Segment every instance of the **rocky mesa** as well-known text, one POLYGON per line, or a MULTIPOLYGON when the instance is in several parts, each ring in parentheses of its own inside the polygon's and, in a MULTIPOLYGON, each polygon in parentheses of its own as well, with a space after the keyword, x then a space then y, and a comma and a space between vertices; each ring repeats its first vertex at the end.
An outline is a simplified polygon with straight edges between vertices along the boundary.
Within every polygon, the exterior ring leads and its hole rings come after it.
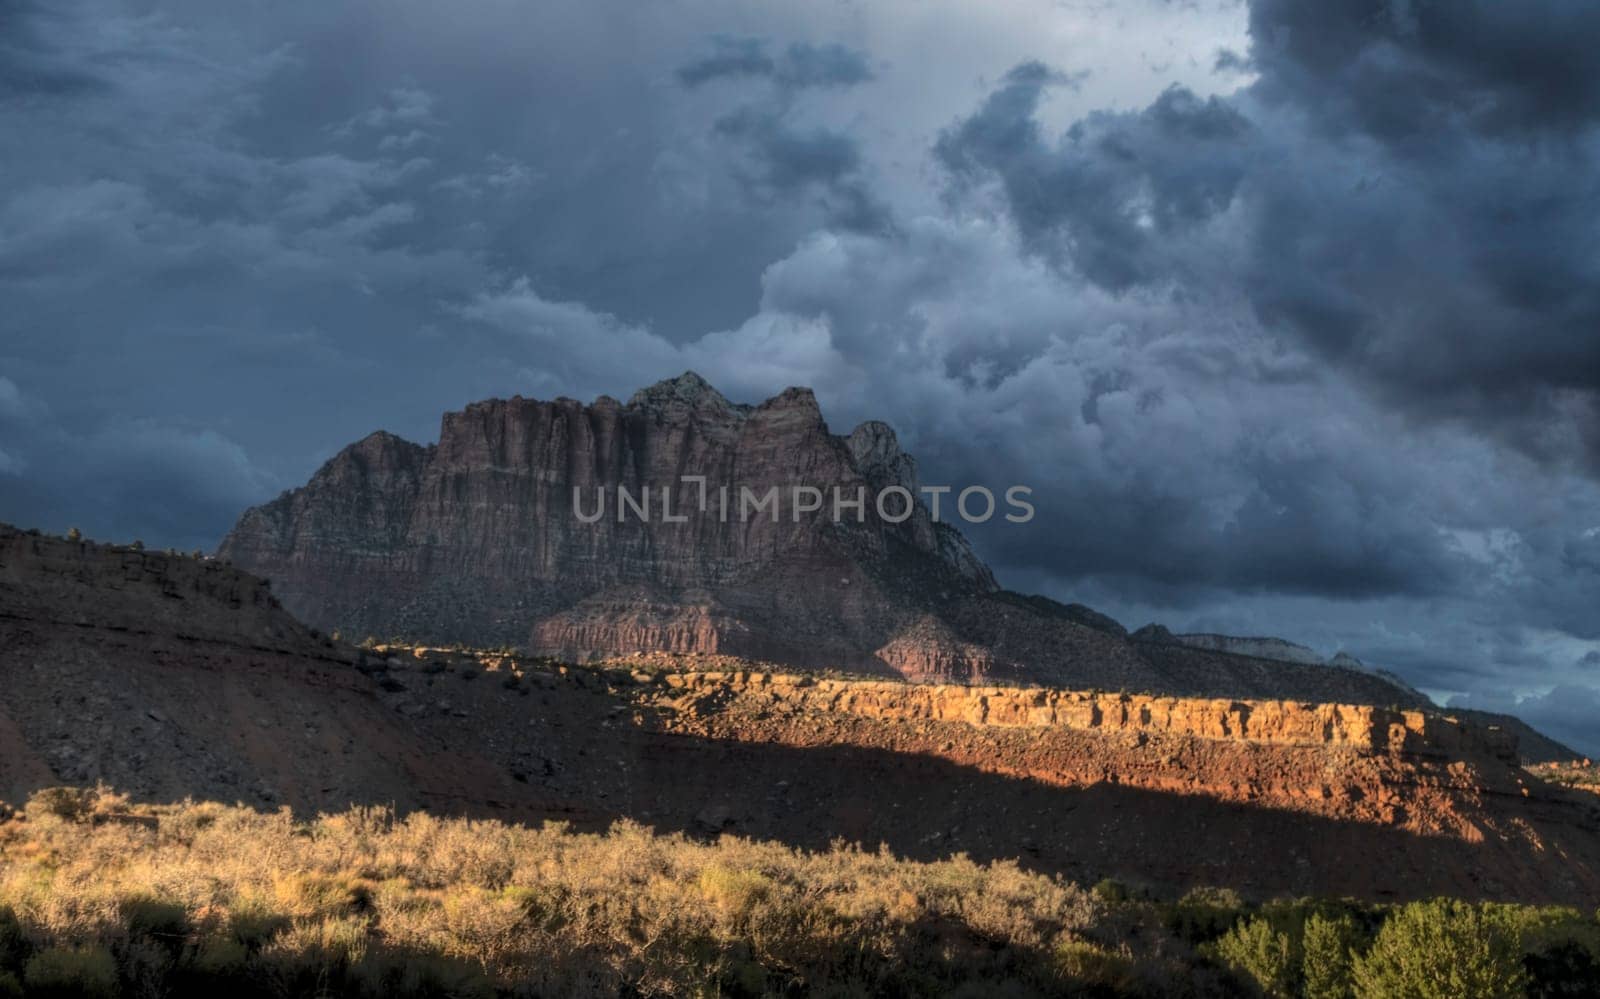
POLYGON ((826 667, 919 680, 1002 680, 1198 696, 1259 697, 1410 706, 1426 703, 1420 694, 1370 671, 1273 655, 1266 645, 1134 640, 1115 622, 1086 608, 1004 591, 958 530, 919 500, 904 520, 885 517, 870 498, 861 512, 834 517, 830 497, 918 490, 917 466, 884 423, 868 422, 843 435, 832 433, 811 391, 794 387, 758 405, 733 404, 695 374, 687 373, 619 400, 487 400, 444 416, 438 443, 424 447, 379 431, 339 453, 302 486, 244 514, 219 548, 219 557, 273 580, 274 592, 295 615, 327 631, 438 644, 505 645, 576 660, 646 650, 733 655, 799 667, 826 667), (759 498, 775 488, 780 498, 776 515, 729 513, 746 493, 759 498), (820 510, 800 510, 788 501, 794 486, 811 487, 826 498, 820 510), (621 502, 653 504, 647 516, 621 502))

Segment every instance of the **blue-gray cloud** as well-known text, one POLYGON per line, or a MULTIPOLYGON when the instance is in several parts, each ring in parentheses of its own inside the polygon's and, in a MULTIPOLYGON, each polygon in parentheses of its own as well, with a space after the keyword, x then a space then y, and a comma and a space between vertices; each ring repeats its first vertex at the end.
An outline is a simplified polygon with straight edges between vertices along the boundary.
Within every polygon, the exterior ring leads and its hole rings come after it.
POLYGON ((1542 694, 1518 695, 1511 692, 1487 693, 1458 696, 1450 699, 1449 706, 1485 710, 1515 715, 1542 732, 1591 757, 1600 756, 1600 734, 1595 725, 1595 719, 1600 716, 1600 688, 1573 684, 1561 684, 1542 694))
POLYGON ((1032 61, 1014 68, 978 111, 941 137, 935 151, 961 184, 970 185, 991 174, 999 178, 1016 224, 1033 249, 1113 290, 1170 278, 1177 262, 1168 251, 1175 239, 1230 208, 1252 150, 1251 123, 1229 104, 1213 97, 1203 100, 1180 86, 1169 89, 1140 114, 1097 114, 1076 123, 1054 144, 1046 140, 1035 116, 1044 90, 1067 78, 1032 61))
POLYGON ((689 89, 712 80, 756 78, 770 79, 776 86, 772 93, 753 95, 751 100, 714 120, 712 133, 738 147, 733 172, 747 195, 763 206, 814 198, 829 224, 847 229, 868 230, 889 225, 889 212, 871 189, 863 170, 861 147, 856 137, 832 128, 797 124, 797 98, 800 92, 818 87, 850 87, 873 78, 864 54, 840 45, 791 44, 776 58, 767 55, 767 45, 759 39, 718 39, 713 53, 679 68, 676 76, 689 89))
POLYGON ((873 74, 864 53, 838 44, 791 43, 776 57, 768 54, 769 43, 761 39, 720 37, 714 40, 714 52, 681 66, 677 71, 677 78, 686 86, 695 87, 713 80, 732 78, 767 78, 787 91, 815 87, 851 86, 871 79, 873 74))
POLYGON ((1023 64, 973 113, 943 135, 938 153, 962 188, 992 176, 1004 192, 1005 208, 1034 251, 1112 290, 1174 283, 1202 295, 1221 285, 1214 263, 1227 260, 1226 284, 1243 291, 1267 328, 1294 334, 1327 361, 1359 375, 1395 405, 1425 416, 1465 420, 1544 460, 1595 466, 1600 456, 1600 254, 1600 73, 1587 50, 1600 14, 1560 2, 1523 5, 1358 2, 1315 4, 1260 2, 1251 7, 1253 84, 1231 97, 1202 99, 1175 87, 1142 111, 1089 115, 1052 141, 1036 122, 1041 93, 1055 78, 1040 64, 1023 64))

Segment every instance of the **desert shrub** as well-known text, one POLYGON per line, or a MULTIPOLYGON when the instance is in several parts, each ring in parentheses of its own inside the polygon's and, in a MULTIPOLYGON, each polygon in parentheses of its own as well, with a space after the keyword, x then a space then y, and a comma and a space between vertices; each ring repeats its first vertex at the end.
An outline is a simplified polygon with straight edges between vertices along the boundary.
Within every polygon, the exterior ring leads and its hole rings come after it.
POLYGON ((842 843, 814 852, 727 836, 709 843, 620 821, 605 833, 579 833, 558 822, 537 828, 370 808, 311 818, 203 803, 137 807, 101 789, 48 795, 29 808, 49 821, 9 823, 0 839, 0 976, 10 973, 29 994, 93 994, 109 960, 124 994, 261 996, 588 995, 1248 995, 1257 990, 1315 997, 1472 994, 1494 984, 1476 950, 1488 934, 1504 941, 1514 981, 1525 974, 1535 995, 1591 994, 1600 923, 1571 910, 1484 906, 1446 907, 1447 943, 1406 931, 1407 911, 1309 899, 1247 906, 1232 892, 1202 889, 1171 903, 1107 886, 1093 892, 1008 862, 980 863, 964 856, 920 863, 842 843), (62 813, 80 819, 113 814, 160 821, 157 829, 121 822, 59 821, 62 813), (1416 968, 1430 957, 1471 974, 1432 979, 1416 968), (1355 994, 1349 954, 1364 952, 1361 991, 1355 994), (1405 990, 1420 973, 1435 991, 1405 990), (1384 940, 1373 938, 1387 912, 1384 940))
POLYGON ((1102 990, 1120 994, 1131 991, 1136 979, 1136 966, 1131 954, 1112 950, 1100 945, 1080 940, 1068 940, 1059 945, 1056 951, 1056 959, 1065 977, 1080 988, 1087 990, 1102 990))
POLYGON ((189 931, 189 920, 186 908, 182 903, 155 898, 147 894, 135 894, 124 897, 119 903, 119 912, 123 925, 130 937, 152 939, 174 947, 181 946, 189 931))
POLYGON ((1120 881, 1110 878, 1105 878, 1095 884, 1091 890, 1096 897, 1107 904, 1118 904, 1128 901, 1132 898, 1132 894, 1128 887, 1120 881))
POLYGON ((1352 953, 1358 938, 1358 930, 1349 915, 1330 918, 1315 912, 1305 922, 1302 943, 1302 993, 1306 999, 1348 999, 1352 991, 1351 972, 1352 953))
POLYGON ((1164 913, 1164 922, 1168 930, 1191 945, 1197 945, 1213 941, 1229 931, 1244 911, 1244 902, 1237 892, 1224 888, 1195 888, 1176 902, 1166 905, 1164 913))
POLYGON ((1256 982, 1265 994, 1275 997, 1293 997, 1298 990, 1300 956, 1288 934, 1274 930, 1269 921, 1261 917, 1254 917, 1237 924, 1213 943, 1208 950, 1224 963, 1240 971, 1256 982))
POLYGON ((345 874, 302 873, 279 879, 275 886, 275 897, 283 912, 295 918, 339 918, 357 915, 369 911, 372 905, 372 885, 365 880, 345 874))
POLYGON ((290 929, 276 937, 260 953, 258 958, 264 975, 275 984, 281 993, 289 995, 311 995, 345 992, 352 970, 366 958, 371 941, 371 925, 364 918, 343 918, 298 921, 290 929))
POLYGON ((33 820, 48 816, 70 822, 83 821, 93 812, 97 795, 93 789, 73 787, 50 787, 41 789, 32 795, 25 806, 25 813, 33 820))
POLYGON ((285 914, 273 908, 261 899, 247 897, 236 901, 228 914, 228 937, 251 953, 257 952, 290 927, 292 921, 285 914))
POLYGON ((1394 911, 1384 923, 1370 949, 1353 963, 1352 973, 1355 995, 1364 999, 1450 999, 1464 995, 1491 999, 1523 995, 1525 978, 1515 933, 1487 907, 1446 900, 1410 903, 1394 911))
POLYGON ((27 961, 23 978, 27 996, 52 999, 111 999, 117 995, 119 988, 118 969, 113 955, 106 949, 95 947, 51 947, 40 951, 27 961))
POLYGON ((767 900, 773 891, 772 881, 758 871, 733 869, 719 864, 712 864, 702 869, 699 880, 700 889, 718 918, 733 924, 742 924, 748 921, 756 907, 767 900))

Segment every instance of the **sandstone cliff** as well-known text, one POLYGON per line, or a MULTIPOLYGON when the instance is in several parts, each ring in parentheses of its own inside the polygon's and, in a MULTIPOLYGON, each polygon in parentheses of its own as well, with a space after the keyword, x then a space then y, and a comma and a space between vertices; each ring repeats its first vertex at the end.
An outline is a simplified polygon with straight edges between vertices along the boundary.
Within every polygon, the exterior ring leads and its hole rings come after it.
POLYGON ((283 603, 304 621, 351 636, 401 637, 429 642, 512 646, 574 659, 646 649, 736 655, 806 667, 830 667, 917 679, 1013 679, 1066 685, 1214 696, 1260 696, 1413 705, 1425 699, 1372 674, 1305 663, 1269 663, 1255 645, 1168 649, 1130 640, 1118 623, 1087 608, 1004 592, 958 531, 919 502, 904 523, 889 522, 869 499, 861 519, 832 517, 831 498, 898 487, 916 494, 918 469, 886 424, 868 421, 842 437, 830 431, 810 390, 793 388, 757 406, 733 404, 692 372, 638 392, 630 401, 490 400, 444 416, 438 444, 424 447, 379 432, 341 452, 299 488, 244 514, 222 544, 218 556, 271 579, 283 603), (720 496, 762 495, 775 486, 784 498, 779 518, 724 516, 720 496), (827 498, 822 511, 797 513, 787 503, 793 485, 813 486, 827 498), (618 516, 620 491, 655 504, 649 517, 618 516), (600 496, 610 503, 598 519, 586 523, 600 496))

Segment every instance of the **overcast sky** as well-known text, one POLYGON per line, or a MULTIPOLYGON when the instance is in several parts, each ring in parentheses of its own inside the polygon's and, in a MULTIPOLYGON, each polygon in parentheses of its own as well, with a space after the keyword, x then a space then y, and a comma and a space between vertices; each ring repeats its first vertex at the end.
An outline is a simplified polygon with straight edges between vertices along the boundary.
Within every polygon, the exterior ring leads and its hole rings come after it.
POLYGON ((1600 751, 1600 62, 1600 4, 1546 0, 1353 2, 836 0, 824 3, 510 0, 218 3, 0 0, 0 520, 184 548, 213 546, 243 508, 300 483, 340 447, 379 427, 429 442, 442 412, 488 396, 619 395, 692 367, 737 400, 758 401, 792 384, 813 385, 836 432, 873 417, 895 424, 929 481, 1032 485, 1039 515, 1031 525, 971 532, 1005 585, 1093 604, 1129 624, 1282 636, 1386 666, 1440 698, 1519 710, 1554 733, 1600 751))

